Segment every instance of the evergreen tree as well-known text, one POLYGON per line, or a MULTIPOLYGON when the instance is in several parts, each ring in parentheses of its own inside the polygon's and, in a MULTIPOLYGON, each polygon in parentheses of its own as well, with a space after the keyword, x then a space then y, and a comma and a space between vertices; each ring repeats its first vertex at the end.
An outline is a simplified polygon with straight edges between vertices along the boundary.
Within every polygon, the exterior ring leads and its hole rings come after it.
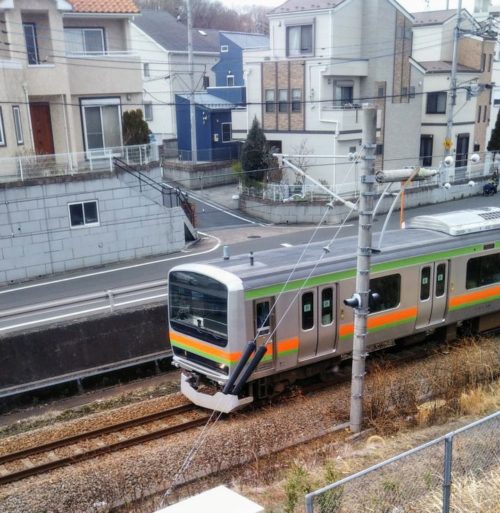
POLYGON ((141 109, 136 109, 124 112, 122 118, 123 140, 125 145, 132 145, 147 144, 149 141, 149 136, 150 132, 148 124, 143 118, 143 113, 141 109))
POLYGON ((487 148, 488 151, 495 153, 500 151, 500 110, 499 110, 496 121, 494 129, 492 130, 491 137, 488 143, 487 148))
POLYGON ((255 117, 242 149, 241 160, 242 169, 245 178, 262 182, 268 167, 269 157, 269 147, 264 133, 258 121, 255 117))

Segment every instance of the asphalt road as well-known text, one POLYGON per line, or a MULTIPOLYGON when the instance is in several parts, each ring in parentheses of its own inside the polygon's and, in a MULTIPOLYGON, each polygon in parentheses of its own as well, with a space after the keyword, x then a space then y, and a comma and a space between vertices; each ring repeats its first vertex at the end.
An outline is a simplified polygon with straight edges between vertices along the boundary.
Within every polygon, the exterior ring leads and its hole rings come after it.
MULTIPOLYGON (((222 258, 222 245, 228 245, 232 255, 243 254, 252 251, 256 252, 286 245, 296 245, 308 242, 316 228, 311 226, 301 226, 279 227, 268 225, 238 212, 229 212, 215 204, 194 197, 197 202, 199 226, 200 231, 205 233, 201 242, 182 252, 168 255, 164 257, 122 265, 114 265, 46 278, 0 289, 0 311, 65 298, 165 279, 170 268, 180 263, 222 258)), ((407 210, 407 217, 424 214, 482 206, 500 206, 500 194, 486 199, 481 196, 407 210)), ((338 231, 338 227, 321 227, 314 236, 313 241, 329 240, 338 231)), ((345 225, 340 233, 341 237, 357 235, 357 220, 345 225)), ((399 213, 394 213, 388 228, 395 229, 399 228, 399 213)), ((381 230, 385 217, 381 216, 374 222, 374 233, 381 230)))

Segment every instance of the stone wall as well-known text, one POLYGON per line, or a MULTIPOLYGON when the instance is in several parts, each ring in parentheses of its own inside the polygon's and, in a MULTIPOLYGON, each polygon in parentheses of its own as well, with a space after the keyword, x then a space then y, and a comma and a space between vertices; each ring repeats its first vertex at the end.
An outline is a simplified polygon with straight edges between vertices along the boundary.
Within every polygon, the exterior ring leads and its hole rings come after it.
POLYGON ((190 162, 164 160, 163 165, 163 178, 167 181, 172 181, 178 183, 181 187, 185 187, 189 189, 196 190, 234 183, 238 183, 238 175, 232 170, 232 162, 228 161, 222 162, 199 163, 194 165, 190 162))
MULTIPOLYGON (((158 195, 146 194, 148 187, 129 176, 105 172, 68 176, 49 177, 21 182, 0 184, 0 284, 26 280, 41 276, 109 263, 136 259, 178 251, 185 245, 184 228, 184 213, 180 207, 165 208, 158 195), (98 213, 98 222, 84 226, 71 226, 68 204, 97 201, 98 213)), ((159 176, 159 170, 150 172, 159 176)))

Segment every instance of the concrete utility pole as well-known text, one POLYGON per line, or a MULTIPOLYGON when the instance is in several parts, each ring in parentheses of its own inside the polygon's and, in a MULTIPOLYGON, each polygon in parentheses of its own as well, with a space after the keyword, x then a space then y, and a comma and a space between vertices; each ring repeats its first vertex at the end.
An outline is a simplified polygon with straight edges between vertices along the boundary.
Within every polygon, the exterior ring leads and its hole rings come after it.
POLYGON ((451 155, 451 152, 453 144, 452 134, 454 107, 456 103, 457 91, 457 81, 456 76, 457 72, 458 50, 458 43, 460 35, 462 0, 459 0, 457 10, 457 19, 454 31, 452 62, 450 82, 450 89, 448 93, 447 129, 446 131, 445 146, 445 157, 451 155))
POLYGON ((350 415, 350 428, 353 433, 358 433, 362 430, 363 407, 363 398, 366 352, 367 322, 369 310, 370 282, 370 271, 372 247, 372 225, 375 177, 376 122, 377 118, 377 109, 371 105, 364 105, 363 110, 363 128, 362 143, 364 151, 363 159, 363 175, 361 176, 359 218, 358 225, 358 248, 357 263, 356 292, 351 300, 346 300, 346 304, 354 307, 354 330, 352 364, 351 404, 350 415))
POLYGON ((197 161, 197 149, 196 126, 196 119, 195 94, 194 77, 193 54, 192 29, 192 19, 191 0, 187 0, 187 19, 188 41, 188 62, 190 81, 190 93, 189 97, 190 117, 191 150, 191 161, 196 164, 197 161))

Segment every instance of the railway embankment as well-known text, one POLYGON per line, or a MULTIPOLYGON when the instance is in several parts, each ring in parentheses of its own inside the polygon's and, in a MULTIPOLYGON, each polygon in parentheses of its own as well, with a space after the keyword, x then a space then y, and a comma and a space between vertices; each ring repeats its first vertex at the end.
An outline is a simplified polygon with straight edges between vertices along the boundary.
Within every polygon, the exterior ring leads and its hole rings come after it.
MULTIPOLYGON (((128 449, 3 486, 0 490, 0 510, 5 513, 38 512, 100 512, 132 511, 139 513, 153 511, 158 507, 163 491, 169 487, 189 453, 196 447, 192 460, 177 480, 181 487, 176 489, 171 499, 177 500, 179 495, 195 493, 220 482, 244 482, 249 475, 259 475, 261 483, 280 479, 300 455, 307 454, 317 461, 357 452, 342 424, 348 419, 350 387, 347 381, 307 395, 297 392, 280 401, 266 406, 237 413, 211 424, 203 431, 199 428, 133 447, 128 449)), ((399 364, 396 360, 379 364, 377 369, 373 369, 366 382, 366 426, 392 439, 396 433, 411 432, 416 424, 439 422, 462 411, 464 395, 479 387, 498 387, 498 374, 500 359, 498 340, 486 339, 480 342, 471 341, 459 346, 442 347, 399 364), (434 404, 422 418, 422 405, 434 404)), ((178 394, 137 404, 3 439, 2 444, 7 452, 80 431, 83 425, 88 429, 171 405, 180 399, 178 394)), ((279 511, 270 494, 264 503, 270 510, 279 511)))

